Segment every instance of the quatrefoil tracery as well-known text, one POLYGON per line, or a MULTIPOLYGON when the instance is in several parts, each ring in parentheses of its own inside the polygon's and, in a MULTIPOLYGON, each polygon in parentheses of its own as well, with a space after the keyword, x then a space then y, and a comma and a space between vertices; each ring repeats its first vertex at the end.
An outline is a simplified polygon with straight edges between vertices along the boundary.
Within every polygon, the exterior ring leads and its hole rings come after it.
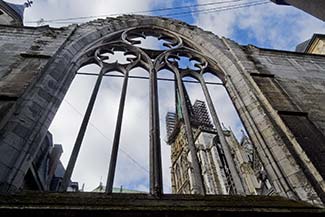
POLYGON ((141 67, 149 71, 153 70, 158 71, 165 69, 171 70, 175 73, 180 73, 182 77, 193 74, 202 75, 209 67, 208 58, 196 51, 183 45, 182 39, 177 35, 161 29, 139 28, 133 28, 120 33, 120 40, 109 42, 108 37, 100 43, 88 50, 88 55, 93 53, 95 60, 103 69, 106 73, 110 71, 119 71, 123 73, 137 67, 141 67), (135 45, 141 44, 142 42, 139 38, 147 39, 148 36, 157 38, 157 40, 162 40, 166 41, 163 45, 169 49, 160 49, 156 50, 144 48, 135 45))
POLYGON ((104 69, 105 73, 107 73, 115 70, 124 73, 127 71, 129 71, 139 65, 141 61, 141 54, 137 51, 139 50, 135 49, 127 44, 119 42, 113 42, 111 43, 107 43, 97 47, 95 50, 94 55, 97 64, 101 66, 103 71, 104 69))
POLYGON ((161 51, 178 48, 182 46, 183 43, 181 38, 178 36, 168 31, 156 28, 133 28, 126 31, 122 34, 122 40, 129 44, 137 46, 145 50, 152 50, 161 51), (151 38, 149 37, 156 38, 156 42, 161 42, 161 46, 155 46, 153 45, 148 47, 143 43, 145 39, 151 38))

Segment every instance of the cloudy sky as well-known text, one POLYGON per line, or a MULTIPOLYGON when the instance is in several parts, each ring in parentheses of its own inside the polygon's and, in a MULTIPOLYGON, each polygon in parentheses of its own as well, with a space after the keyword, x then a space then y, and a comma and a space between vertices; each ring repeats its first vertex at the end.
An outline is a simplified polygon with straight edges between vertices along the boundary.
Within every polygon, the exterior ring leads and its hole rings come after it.
MULTIPOLYGON (((260 47, 289 50, 293 50, 298 43, 308 39, 315 33, 325 33, 325 23, 299 10, 289 6, 278 6, 266 0, 143 0, 94 0, 90 1, 80 0, 35 0, 32 8, 27 9, 25 15, 25 25, 35 26, 48 24, 55 27, 67 25, 73 23, 80 23, 100 17, 119 14, 128 14, 141 11, 145 15, 162 15, 182 20, 191 24, 197 25, 220 36, 231 38, 241 44, 253 44, 260 47), (258 5, 232 10, 228 8, 240 7, 248 3, 258 5), (173 10, 156 10, 163 8, 176 8, 173 10), (56 21, 51 20, 63 19, 72 18, 72 19, 56 21), (154 12, 143 12, 150 10, 154 12)), ((118 187, 122 185, 126 188, 144 191, 148 191, 148 80, 130 80, 123 123, 117 169, 114 186, 118 187)), ((114 130, 122 81, 118 78, 105 78, 102 84, 80 153, 76 168, 73 174, 73 180, 85 185, 85 189, 89 191, 95 188, 101 180, 105 184, 114 130)), ((96 77, 77 75, 50 129, 53 134, 54 142, 63 145, 64 150, 62 161, 66 165, 93 87, 96 77)), ((164 176, 164 187, 166 192, 170 192, 170 177, 169 173, 170 159, 170 149, 165 143, 165 112, 174 110, 174 102, 173 83, 160 81, 159 87, 161 130, 164 176)), ((219 116, 224 125, 233 129, 237 137, 240 138, 242 126, 228 97, 222 86, 209 86, 219 116)), ((197 84, 186 84, 192 103, 197 99, 205 100, 202 93, 197 84)), ((98 72, 98 67, 89 66, 79 70, 85 72, 98 72)), ((147 76, 147 72, 140 69, 132 70, 131 75, 140 75, 147 76)), ((158 77, 174 78, 171 73, 163 70, 158 77)), ((212 81, 218 81, 218 79, 206 74, 206 79, 212 81)), ((14 3, 23 3, 25 0, 9 0, 14 3)), ((156 46, 152 41, 151 46, 156 46)))

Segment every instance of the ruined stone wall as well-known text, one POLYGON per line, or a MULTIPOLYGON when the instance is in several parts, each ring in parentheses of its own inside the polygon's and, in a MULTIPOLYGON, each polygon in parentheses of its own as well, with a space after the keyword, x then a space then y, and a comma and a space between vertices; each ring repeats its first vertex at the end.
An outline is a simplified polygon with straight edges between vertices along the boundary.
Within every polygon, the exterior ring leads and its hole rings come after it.
POLYGON ((34 28, 6 26, 0 26, 0 127, 1 131, 0 138, 0 151, 1 155, 0 160, 0 191, 15 191, 22 182, 25 174, 46 133, 46 127, 48 127, 55 113, 51 115, 46 112, 46 109, 52 106, 54 108, 53 104, 49 103, 51 100, 51 94, 56 88, 55 82, 49 80, 47 88, 39 83, 39 80, 44 79, 44 71, 51 60, 65 41, 71 30, 67 28, 65 29, 55 29, 47 27, 34 28))
POLYGON ((265 77, 255 79, 261 88, 263 88, 262 82, 264 82, 264 88, 270 88, 268 89, 263 89, 263 91, 267 96, 276 110, 281 111, 304 112, 315 125, 322 134, 325 135, 325 59, 323 56, 313 55, 303 55, 296 53, 283 52, 268 50, 260 50, 262 49, 253 51, 252 57, 260 69, 261 73, 265 73, 265 77))
POLYGON ((212 59, 219 70, 219 75, 235 105, 251 139, 259 154, 261 161, 269 175, 270 181, 278 194, 289 198, 306 200, 310 202, 319 203, 319 199, 325 191, 325 183, 321 174, 323 166, 317 166, 318 160, 323 164, 321 157, 324 132, 324 106, 323 101, 324 57, 284 52, 245 48, 228 39, 221 39, 211 33, 176 20, 144 16, 123 16, 123 17, 98 20, 80 25, 57 29, 45 27, 34 28, 1 26, 0 33, 0 153, 8 153, 0 157, 0 192, 16 191, 20 188, 24 176, 38 149, 57 110, 79 67, 86 61, 83 53, 86 49, 107 36, 131 27, 148 26, 175 32, 182 36, 185 41, 204 55, 212 59), (309 152, 309 146, 317 147, 315 151, 309 152), (272 100, 273 94, 277 100, 272 100))
MULTIPOLYGON (((272 96, 276 98, 279 106, 293 106, 291 100, 286 100, 284 95, 273 93, 279 93, 279 90, 273 89, 274 83, 261 83, 261 81, 273 79, 274 75, 269 75, 267 68, 258 61, 254 57, 264 50, 253 47, 244 47, 236 45, 233 41, 222 39, 237 61, 233 64, 243 72, 242 76, 233 70, 232 74, 228 79, 226 87, 258 152, 262 162, 271 179, 274 186, 281 195, 293 198, 315 198, 315 194, 312 189, 315 189, 324 201, 324 180, 315 166, 320 162, 312 162, 307 152, 302 149, 302 145, 295 137, 290 130, 288 124, 281 119, 281 112, 278 112, 276 105, 270 101, 272 96), (233 95, 234 91, 238 95, 233 95), (272 89, 272 91, 264 91, 272 89)), ((274 56, 283 61, 290 58, 290 52, 282 51, 274 51, 274 56)), ((309 130, 316 134, 318 131, 311 130, 306 126, 302 129, 305 133, 309 130)), ((317 136, 309 134, 309 138, 323 140, 317 136)), ((291 72, 295 78, 297 70, 291 68, 291 72)), ((322 71, 318 68, 318 75, 322 76, 322 71)), ((285 69, 285 65, 282 69, 280 66, 277 70, 285 69)), ((298 56, 303 54, 293 54, 291 55, 298 56)), ((321 56, 317 58, 324 60, 321 56)))
POLYGON ((289 149, 298 161, 305 161, 303 167, 312 171, 316 169, 323 178, 325 178, 325 60, 324 56, 312 55, 303 55, 298 53, 259 49, 251 47, 246 49, 258 69, 260 73, 252 76, 254 80, 268 101, 277 112, 283 122, 290 132, 283 131, 290 142, 289 149), (314 168, 305 164, 309 164, 308 160, 312 161, 314 168), (307 161, 306 158, 302 152, 309 156, 307 161))

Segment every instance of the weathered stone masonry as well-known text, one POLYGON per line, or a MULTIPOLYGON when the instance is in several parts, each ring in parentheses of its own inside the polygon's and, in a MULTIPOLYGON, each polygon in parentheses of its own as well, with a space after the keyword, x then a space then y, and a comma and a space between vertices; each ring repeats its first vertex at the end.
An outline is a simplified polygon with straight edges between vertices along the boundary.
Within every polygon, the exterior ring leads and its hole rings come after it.
POLYGON ((73 25, 58 29, 46 27, 22 27, 0 26, 0 153, 7 153, 0 158, 0 192, 14 192, 19 190, 24 176, 62 100, 74 77, 75 73, 88 59, 81 54, 88 47, 109 34, 132 27, 147 26, 178 32, 190 44, 202 53, 212 58, 220 69, 220 76, 225 82, 225 86, 235 105, 254 145, 255 145, 272 183, 279 194, 289 198, 305 200, 316 204, 320 203, 320 197, 325 202, 325 156, 325 68, 325 57, 321 56, 262 49, 251 46, 241 46, 229 39, 219 38, 211 33, 175 20, 156 17, 140 16, 124 16, 116 18, 101 19, 77 26, 73 25))

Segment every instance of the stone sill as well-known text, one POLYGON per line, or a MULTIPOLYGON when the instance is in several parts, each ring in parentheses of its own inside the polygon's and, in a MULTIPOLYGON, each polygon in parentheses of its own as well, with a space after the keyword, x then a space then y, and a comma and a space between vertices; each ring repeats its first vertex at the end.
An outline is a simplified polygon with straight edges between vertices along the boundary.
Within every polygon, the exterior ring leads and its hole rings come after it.
POLYGON ((296 217, 301 216, 325 216, 325 210, 311 205, 304 202, 288 200, 284 198, 276 196, 233 196, 211 195, 206 196, 194 195, 174 195, 168 194, 158 197, 146 194, 115 194, 108 195, 104 193, 51 193, 25 192, 25 193, 10 195, 0 195, 0 216, 8 216, 12 217, 17 216, 84 216, 94 216, 98 217, 103 216, 114 216, 118 217, 131 216, 179 217, 182 216, 186 217, 229 216, 233 217, 236 216, 292 216, 296 217))

